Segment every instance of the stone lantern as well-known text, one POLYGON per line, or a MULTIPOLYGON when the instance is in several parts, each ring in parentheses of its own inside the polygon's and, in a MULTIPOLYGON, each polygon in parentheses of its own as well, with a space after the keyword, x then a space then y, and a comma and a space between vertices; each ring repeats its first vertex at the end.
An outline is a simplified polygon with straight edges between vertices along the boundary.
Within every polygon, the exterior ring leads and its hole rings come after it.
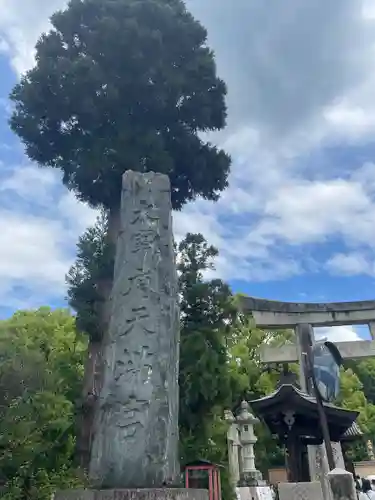
POLYGON ((374 451, 373 449, 373 445, 371 440, 368 440, 366 443, 366 444, 368 455, 369 460, 374 461, 375 459, 374 451))
POLYGON ((239 413, 237 414, 236 421, 239 429, 241 448, 241 468, 240 485, 246 486, 249 485, 255 485, 262 481, 262 476, 255 466, 255 461, 254 446, 257 441, 254 431, 254 425, 259 422, 259 419, 254 416, 250 411, 250 406, 246 401, 242 401, 239 413))

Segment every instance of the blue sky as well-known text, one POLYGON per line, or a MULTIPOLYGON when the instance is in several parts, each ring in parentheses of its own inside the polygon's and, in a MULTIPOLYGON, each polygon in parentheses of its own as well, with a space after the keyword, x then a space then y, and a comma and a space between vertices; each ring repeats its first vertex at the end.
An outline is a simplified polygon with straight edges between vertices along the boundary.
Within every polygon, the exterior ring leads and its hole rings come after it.
MULTIPOLYGON (((175 236, 180 239, 188 231, 199 231, 220 250, 215 275, 229 281, 235 290, 261 297, 295 301, 328 301, 373 299, 375 295, 375 9, 372 0, 274 0, 271 5, 263 0, 236 0, 235 8, 226 0, 187 0, 188 6, 208 29, 209 42, 216 54, 219 73, 228 83, 228 127, 211 138, 232 154, 233 164, 229 188, 217 204, 197 200, 175 216, 175 236)), ((9 105, 7 96, 21 73, 33 65, 33 48, 39 35, 48 28, 48 18, 56 9, 64 7, 66 0, 2 0, 0 15, 0 247, 0 317, 6 317, 19 308, 63 305, 65 294, 64 276, 74 258, 76 239, 95 219, 96 213, 75 200, 74 196, 63 188, 58 172, 40 169, 25 157, 22 146, 8 128, 9 105)), ((358 333, 349 327, 331 331, 335 339, 354 339, 358 333)))

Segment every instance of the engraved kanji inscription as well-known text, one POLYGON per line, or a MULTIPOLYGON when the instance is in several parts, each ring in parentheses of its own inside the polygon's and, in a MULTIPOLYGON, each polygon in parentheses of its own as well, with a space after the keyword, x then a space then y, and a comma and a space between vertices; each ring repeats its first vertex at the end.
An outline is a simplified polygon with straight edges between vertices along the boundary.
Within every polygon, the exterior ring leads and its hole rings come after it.
POLYGON ((99 488, 141 488, 145 485, 161 486, 179 476, 178 453, 178 363, 179 329, 178 285, 173 242, 170 191, 168 178, 160 174, 132 172, 126 172, 123 178, 121 213, 121 226, 116 251, 114 281, 111 299, 112 312, 104 354, 105 362, 103 387, 100 394, 98 414, 95 423, 96 432, 93 441, 90 474, 99 488))

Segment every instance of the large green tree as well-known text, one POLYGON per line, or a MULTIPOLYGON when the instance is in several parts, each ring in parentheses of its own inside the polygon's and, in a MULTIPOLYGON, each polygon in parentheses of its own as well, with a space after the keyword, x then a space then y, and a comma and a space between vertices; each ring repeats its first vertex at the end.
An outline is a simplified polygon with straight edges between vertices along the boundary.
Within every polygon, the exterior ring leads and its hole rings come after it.
POLYGON ((342 368, 340 378, 340 393, 337 402, 338 406, 348 409, 354 410, 359 412, 357 422, 363 433, 363 437, 358 439, 354 443, 345 443, 347 457, 354 461, 367 460, 368 456, 366 445, 367 440, 373 440, 375 429, 375 406, 367 399, 363 389, 363 383, 353 370, 349 368, 346 369, 342 368))
POLYGON ((178 261, 181 319, 180 370, 179 380, 180 392, 180 434, 182 439, 184 460, 190 460, 204 455, 210 438, 215 417, 223 416, 223 408, 231 404, 231 391, 229 365, 226 344, 235 315, 231 291, 227 284, 218 279, 204 280, 205 273, 213 268, 213 260, 218 253, 216 249, 208 244, 202 235, 189 233, 178 247, 178 261))
POLYGON ((77 244, 77 254, 76 261, 70 269, 66 277, 68 288, 68 298, 70 306, 76 311, 76 320, 77 326, 81 331, 89 333, 91 341, 100 340, 102 333, 100 326, 100 308, 99 306, 101 298, 98 288, 98 284, 110 275, 112 266, 112 254, 106 238, 108 227, 108 218, 106 212, 102 211, 98 217, 95 224, 87 229, 80 237, 77 244))
MULTIPOLYGON (((207 30, 187 11, 183 0, 71 0, 66 9, 51 16, 52 30, 41 37, 36 47, 36 66, 24 75, 11 94, 14 110, 10 123, 13 131, 22 139, 29 157, 42 166, 57 168, 62 171, 64 184, 82 200, 96 207, 102 207, 108 211, 108 243, 113 250, 119 228, 119 214, 122 174, 129 169, 145 172, 151 170, 168 174, 171 179, 173 208, 178 209, 198 195, 214 201, 226 186, 230 160, 224 152, 203 139, 200 133, 223 129, 226 117, 225 97, 226 89, 224 82, 217 77, 213 52, 207 47, 207 30)), ((87 403, 94 388, 94 374, 100 371, 101 339, 108 326, 109 318, 108 300, 112 285, 113 264, 108 275, 102 277, 95 287, 98 295, 98 324, 94 333, 88 331, 91 339, 84 388, 84 397, 87 403)), ((88 410, 86 425, 93 419, 88 410)), ((89 452, 89 443, 85 442, 86 456, 89 452)))
POLYGON ((51 494, 57 487, 72 486, 82 483, 73 463, 74 440, 74 417, 75 400, 79 397, 83 371, 83 361, 87 343, 84 337, 76 332, 75 321, 68 310, 58 310, 52 311, 48 308, 42 308, 36 311, 19 311, 7 320, 0 321, 0 350, 1 354, 0 373, 0 480, 2 487, 0 494, 3 498, 15 500, 33 499, 46 500, 51 498, 51 494))
POLYGON ((351 369, 359 378, 363 386, 363 391, 368 401, 375 404, 375 359, 371 358, 360 361, 354 360, 345 362, 345 366, 351 369))
POLYGON ((83 397, 80 402, 77 417, 77 454, 83 467, 87 468, 90 458, 90 451, 95 411, 95 406, 100 390, 102 374, 102 347, 101 343, 103 332, 103 312, 106 308, 105 302, 107 298, 102 292, 109 282, 108 277, 112 274, 113 259, 112 250, 107 238, 108 224, 107 214, 103 209, 94 226, 88 228, 80 238, 77 244, 77 258, 67 275, 69 305, 76 311, 76 323, 79 330, 88 334, 90 339, 88 353, 86 359, 83 386, 83 397))

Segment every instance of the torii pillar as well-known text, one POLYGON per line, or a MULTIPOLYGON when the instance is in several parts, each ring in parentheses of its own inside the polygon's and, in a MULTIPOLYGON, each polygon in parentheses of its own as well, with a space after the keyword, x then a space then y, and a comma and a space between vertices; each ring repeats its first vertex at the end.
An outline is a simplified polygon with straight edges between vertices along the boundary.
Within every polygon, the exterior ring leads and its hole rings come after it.
MULTIPOLYGON (((260 355, 262 363, 269 364, 298 362, 300 371, 300 384, 303 391, 308 392, 308 387, 305 379, 303 357, 304 350, 302 343, 303 333, 307 328, 310 332, 312 341, 314 338, 313 327, 319 327, 368 324, 373 341, 361 341, 339 342, 335 343, 343 359, 355 359, 366 358, 375 356, 375 301, 342 302, 336 303, 294 303, 274 301, 249 297, 240 297, 240 307, 243 313, 252 313, 257 327, 272 330, 294 328, 297 342, 279 347, 273 347, 269 345, 262 345, 260 349, 260 355)), ((329 471, 324 445, 308 447, 310 476, 311 481, 321 480, 324 492, 326 488, 325 474, 329 471)), ((340 443, 332 443, 336 467, 344 469, 344 462, 340 443)))

